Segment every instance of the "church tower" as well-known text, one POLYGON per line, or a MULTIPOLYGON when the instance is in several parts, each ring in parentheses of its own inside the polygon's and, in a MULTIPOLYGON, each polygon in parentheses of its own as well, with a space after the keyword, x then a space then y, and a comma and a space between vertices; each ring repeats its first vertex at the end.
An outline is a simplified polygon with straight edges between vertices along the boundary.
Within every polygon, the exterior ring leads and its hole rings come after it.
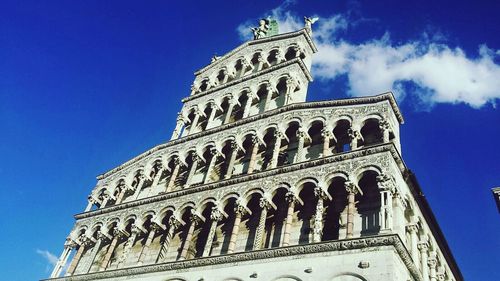
POLYGON ((311 81, 311 59, 317 49, 312 39, 312 25, 316 19, 306 18, 305 29, 278 35, 276 21, 262 20, 254 30, 254 38, 221 57, 214 57, 209 65, 196 72, 190 94, 184 99, 171 140, 153 148, 98 177, 96 186, 89 195, 87 209, 75 216, 76 222, 65 242, 63 253, 48 280, 140 280, 146 281, 313 280, 345 281, 377 280, 459 281, 463 279, 437 223, 415 178, 402 159, 399 127, 404 121, 391 92, 369 97, 313 102, 306 102, 308 85, 311 81))

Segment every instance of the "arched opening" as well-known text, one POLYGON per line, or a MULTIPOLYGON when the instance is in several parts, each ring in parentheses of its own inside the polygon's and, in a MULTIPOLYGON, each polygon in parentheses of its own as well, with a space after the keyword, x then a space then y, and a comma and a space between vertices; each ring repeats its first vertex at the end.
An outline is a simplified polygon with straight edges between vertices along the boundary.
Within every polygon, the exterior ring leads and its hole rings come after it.
POLYGON ((251 251, 254 245, 256 236, 256 232, 259 222, 260 207, 259 206, 259 200, 261 197, 259 194, 255 193, 250 197, 247 204, 247 208, 252 212, 250 213, 246 213, 243 217, 242 222, 242 227, 240 227, 240 231, 238 235, 239 239, 237 239, 244 243, 238 247, 238 242, 236 247, 241 251, 251 251))
POLYGON ((313 236, 312 238, 314 223, 313 225, 315 211, 318 201, 314 193, 315 184, 308 182, 304 184, 302 189, 299 194, 300 199, 305 203, 296 207, 297 213, 297 221, 293 225, 292 229, 292 233, 298 233, 297 241, 290 241, 292 245, 295 244, 307 244, 313 242, 313 236))
POLYGON ((279 63, 278 58, 278 56, 279 50, 275 49, 275 50, 270 51, 269 56, 268 54, 267 60, 270 66, 273 66, 279 63))
POLYGON ((337 122, 333 132, 334 135, 337 140, 337 143, 335 149, 337 153, 346 152, 351 150, 350 147, 350 140, 349 133, 348 133, 351 126, 350 122, 346 119, 342 119, 337 122))
POLYGON ((211 255, 227 254, 229 247, 229 242, 231 237, 231 233, 234 225, 235 214, 235 210, 236 204, 235 205, 236 198, 229 198, 226 203, 223 210, 229 217, 223 217, 221 221, 217 226, 216 232, 215 232, 211 255))
POLYGON ((381 130, 380 129, 379 120, 374 118, 372 118, 365 121, 363 126, 360 131, 364 141, 364 145, 371 145, 381 143, 383 142, 383 135, 381 130))
POLYGON ((199 89, 202 92, 206 91, 207 90, 208 90, 209 85, 209 81, 208 79, 204 79, 201 83, 199 89))
POLYGON ((277 209, 273 209, 269 210, 268 215, 266 221, 265 233, 264 248, 270 248, 279 247, 283 236, 284 226, 284 222, 286 217, 287 209, 287 203, 285 199, 285 195, 288 189, 284 188, 279 188, 275 193, 272 200, 275 205, 276 205, 277 209))
POLYGON ((262 150, 258 158, 258 162, 257 166, 260 167, 260 170, 265 170, 269 168, 272 160, 274 145, 275 141, 275 135, 276 129, 274 128, 270 128, 268 129, 267 129, 264 135, 263 140, 267 145, 262 150))
POLYGON ((286 99, 286 77, 282 77, 278 82, 276 86, 277 91, 277 95, 278 95, 275 102, 276 103, 276 107, 280 107, 284 106, 286 99))
POLYGON ((211 224, 212 224, 211 213, 215 205, 211 202, 208 202, 203 209, 201 215, 205 218, 205 222, 200 222, 195 230, 193 246, 194 246, 192 256, 195 257, 202 257, 205 250, 205 246, 207 245, 207 240, 209 235, 211 224))
POLYGON ((321 133, 324 124, 320 121, 314 121, 311 125, 308 131, 308 134, 310 138, 306 138, 305 145, 305 159, 310 160, 319 158, 322 154, 323 144, 323 139, 321 133))
POLYGON ((322 240, 324 241, 333 240, 337 240, 345 237, 347 214, 346 215, 347 201, 347 192, 345 186, 345 179, 341 177, 336 177, 332 179, 328 189, 329 194, 332 196, 332 200, 327 201, 326 210, 326 217, 324 225, 322 240))
MULTIPOLYGON (((361 229, 359 229, 360 236, 369 236, 378 234, 380 230, 380 215, 381 199, 376 178, 378 173, 371 171, 367 171, 362 174, 358 184, 363 193, 356 195, 356 201, 358 201, 357 209, 359 217, 361 229)), ((355 230, 356 228, 356 222, 355 224, 355 230)))

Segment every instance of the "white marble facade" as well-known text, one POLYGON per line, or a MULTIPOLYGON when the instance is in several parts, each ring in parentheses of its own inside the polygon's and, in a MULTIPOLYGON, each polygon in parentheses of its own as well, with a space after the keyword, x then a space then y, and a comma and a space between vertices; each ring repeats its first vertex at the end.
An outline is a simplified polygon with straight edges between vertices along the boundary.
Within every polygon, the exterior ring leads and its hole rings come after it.
POLYGON ((294 32, 249 41, 195 73, 195 80, 180 112, 170 141, 155 147, 98 177, 97 185, 89 195, 87 209, 75 216, 76 222, 66 241, 64 250, 49 280, 149 280, 153 281, 268 280, 322 280, 343 281, 366 280, 462 280, 459 270, 413 175, 403 163, 398 126, 404 121, 391 92, 364 98, 314 102, 306 102, 307 86, 312 80, 310 72, 312 55, 317 51, 308 28, 294 32))

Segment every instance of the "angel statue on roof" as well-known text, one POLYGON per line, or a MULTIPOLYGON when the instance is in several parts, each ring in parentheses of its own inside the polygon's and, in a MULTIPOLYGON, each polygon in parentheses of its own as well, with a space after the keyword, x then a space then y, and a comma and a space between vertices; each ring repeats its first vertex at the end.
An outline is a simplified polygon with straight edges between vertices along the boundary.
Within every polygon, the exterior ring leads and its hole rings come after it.
POLYGON ((259 22, 259 26, 255 28, 251 28, 252 31, 254 36, 254 39, 260 39, 266 37, 267 34, 269 30, 269 20, 267 19, 261 19, 259 22))
POLYGON ((309 32, 312 33, 312 25, 320 19, 317 17, 308 17, 304 16, 305 25, 305 29, 309 32))

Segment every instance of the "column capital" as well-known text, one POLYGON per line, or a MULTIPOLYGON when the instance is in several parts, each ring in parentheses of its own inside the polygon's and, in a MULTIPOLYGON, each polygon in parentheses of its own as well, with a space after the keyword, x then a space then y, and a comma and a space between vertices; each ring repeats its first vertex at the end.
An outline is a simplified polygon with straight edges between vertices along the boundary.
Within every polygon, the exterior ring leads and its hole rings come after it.
POLYGON ((301 127, 297 130, 296 134, 297 138, 304 138, 308 137, 308 135, 306 131, 301 127))
POLYGON ((348 135, 351 140, 362 140, 362 137, 360 132, 351 128, 349 128, 348 131, 348 135))
POLYGON ((285 133, 279 130, 275 130, 274 133, 275 140, 276 139, 281 139, 285 138, 285 133))
POLYGON ((183 115, 183 114, 179 112, 177 115, 176 121, 181 122, 185 124, 186 123, 186 119, 183 115))
POLYGON ((176 229, 177 229, 181 226, 185 224, 174 215, 173 215, 169 217, 168 221, 169 227, 170 227, 175 230, 176 229))
POLYGON ((382 130, 389 130, 390 128, 390 124, 387 120, 383 119, 384 120, 380 120, 378 124, 379 124, 379 128, 382 130))
POLYGON ((324 200, 330 199, 330 197, 328 193, 321 187, 320 186, 316 186, 314 189, 314 193, 316 197, 316 198, 324 200))
POLYGON ((330 138, 330 139, 334 138, 333 132, 332 132, 331 128, 325 127, 323 127, 321 131, 321 136, 324 138, 330 138))
POLYGON ((301 203, 300 200, 295 192, 291 191, 288 191, 285 195, 285 200, 289 203, 297 203, 297 202, 301 203))
POLYGON ((274 207, 272 206, 274 205, 271 201, 264 197, 261 197, 259 200, 259 207, 263 209, 265 208, 265 209, 269 210, 274 207))
POLYGON ((420 241, 417 245, 418 249, 422 252, 424 252, 428 250, 429 246, 427 241, 420 241))
POLYGON ((242 215, 242 216, 248 213, 251 214, 250 210, 246 207, 245 203, 241 200, 237 200, 235 203, 235 205, 234 209, 235 213, 242 215))
POLYGON ((415 223, 410 224, 406 225, 406 227, 407 231, 411 233, 419 231, 418 230, 418 225, 415 223))
POLYGON ((354 183, 350 181, 346 181, 345 184, 346 191, 350 194, 355 194, 353 195, 361 194, 361 195, 363 194, 360 188, 354 183))
POLYGON ((210 215, 210 219, 213 221, 217 221, 217 222, 222 220, 224 216, 221 210, 216 206, 213 206, 210 215))
POLYGON ((437 261, 436 257, 435 257, 431 255, 431 257, 429 257, 427 262, 428 266, 432 269, 435 269, 437 265, 437 261))
POLYGON ((288 88, 292 88, 294 89, 297 85, 297 84, 296 80, 292 77, 291 76, 286 79, 286 87, 288 88))
POLYGON ((392 177, 384 173, 382 173, 376 177, 376 180, 379 190, 384 191, 389 191, 392 193, 394 193, 395 189, 392 177))
POLYGON ((204 217, 200 214, 196 212, 192 211, 189 217, 189 219, 192 224, 197 225, 202 222, 205 221, 204 217))

